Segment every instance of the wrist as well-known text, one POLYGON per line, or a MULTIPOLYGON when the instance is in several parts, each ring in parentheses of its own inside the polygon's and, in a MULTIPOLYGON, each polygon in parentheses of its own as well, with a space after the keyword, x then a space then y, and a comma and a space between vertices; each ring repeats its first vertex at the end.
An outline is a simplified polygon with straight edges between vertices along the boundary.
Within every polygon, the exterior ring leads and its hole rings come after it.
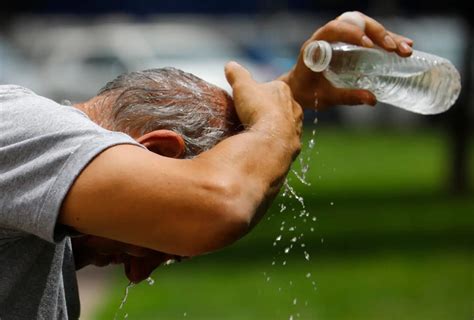
POLYGON ((262 120, 248 129, 248 131, 259 136, 261 146, 267 146, 275 156, 279 152, 283 158, 280 159, 283 161, 287 161, 291 162, 301 148, 300 139, 292 123, 290 123, 288 119, 282 119, 273 118, 262 120))

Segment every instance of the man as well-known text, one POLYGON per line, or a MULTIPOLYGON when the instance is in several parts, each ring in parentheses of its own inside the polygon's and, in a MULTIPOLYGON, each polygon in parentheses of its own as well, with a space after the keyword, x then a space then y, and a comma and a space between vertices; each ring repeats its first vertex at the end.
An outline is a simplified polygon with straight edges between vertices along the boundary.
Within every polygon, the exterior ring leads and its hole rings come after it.
MULTIPOLYGON (((172 68, 132 73, 115 79, 89 101, 72 106, 63 106, 17 86, 0 86, 0 319, 76 319, 80 313, 74 269, 90 264, 124 263, 128 278, 135 282, 142 280, 163 261, 181 256, 194 256, 225 247, 245 235, 261 218, 278 192, 292 161, 299 153, 302 111, 300 106, 322 108, 336 104, 375 104, 372 93, 360 90, 335 89, 320 75, 305 68, 300 54, 296 67, 277 81, 257 84, 246 69, 233 62, 226 65, 225 74, 233 90, 233 102, 223 91, 192 76, 172 68)), ((370 47, 375 44, 404 56, 411 54, 410 40, 386 31, 378 22, 360 13, 348 13, 320 28, 309 40, 343 41, 370 47)))

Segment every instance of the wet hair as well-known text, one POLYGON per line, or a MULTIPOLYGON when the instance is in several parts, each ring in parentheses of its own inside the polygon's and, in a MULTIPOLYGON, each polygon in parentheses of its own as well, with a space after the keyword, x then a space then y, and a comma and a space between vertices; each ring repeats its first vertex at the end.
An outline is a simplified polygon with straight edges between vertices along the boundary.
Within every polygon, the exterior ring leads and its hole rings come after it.
POLYGON ((171 130, 181 135, 185 143, 185 157, 190 158, 212 147, 225 138, 235 133, 237 120, 234 109, 225 106, 232 103, 232 99, 224 90, 209 83, 191 74, 175 68, 167 67, 123 74, 107 84, 99 91, 98 96, 104 96, 111 102, 110 117, 110 129, 140 136, 152 131, 162 129, 171 130))

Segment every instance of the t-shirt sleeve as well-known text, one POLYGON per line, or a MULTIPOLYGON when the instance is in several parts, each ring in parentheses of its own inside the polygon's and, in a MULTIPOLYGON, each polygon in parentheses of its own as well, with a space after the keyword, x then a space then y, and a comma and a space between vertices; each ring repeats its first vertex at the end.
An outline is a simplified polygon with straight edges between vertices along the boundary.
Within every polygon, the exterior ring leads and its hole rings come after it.
POLYGON ((92 122, 86 115, 73 107, 60 105, 48 99, 36 95, 22 87, 10 86, 8 90, 4 86, 0 86, 0 136, 0 228, 17 233, 18 231, 35 235, 49 242, 61 241, 67 230, 56 223, 63 200, 75 180, 84 168, 99 154, 108 148, 121 144, 132 144, 141 146, 126 134, 106 130, 92 122))

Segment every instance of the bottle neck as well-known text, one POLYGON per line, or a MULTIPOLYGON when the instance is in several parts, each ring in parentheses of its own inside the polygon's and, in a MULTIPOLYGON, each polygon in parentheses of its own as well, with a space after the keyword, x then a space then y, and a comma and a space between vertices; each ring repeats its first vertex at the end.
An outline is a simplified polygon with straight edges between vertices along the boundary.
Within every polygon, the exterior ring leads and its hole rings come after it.
POLYGON ((328 42, 321 40, 317 41, 313 41, 308 44, 304 50, 303 57, 304 62, 306 66, 310 69, 315 72, 321 72, 327 69, 332 58, 332 47, 328 42))

